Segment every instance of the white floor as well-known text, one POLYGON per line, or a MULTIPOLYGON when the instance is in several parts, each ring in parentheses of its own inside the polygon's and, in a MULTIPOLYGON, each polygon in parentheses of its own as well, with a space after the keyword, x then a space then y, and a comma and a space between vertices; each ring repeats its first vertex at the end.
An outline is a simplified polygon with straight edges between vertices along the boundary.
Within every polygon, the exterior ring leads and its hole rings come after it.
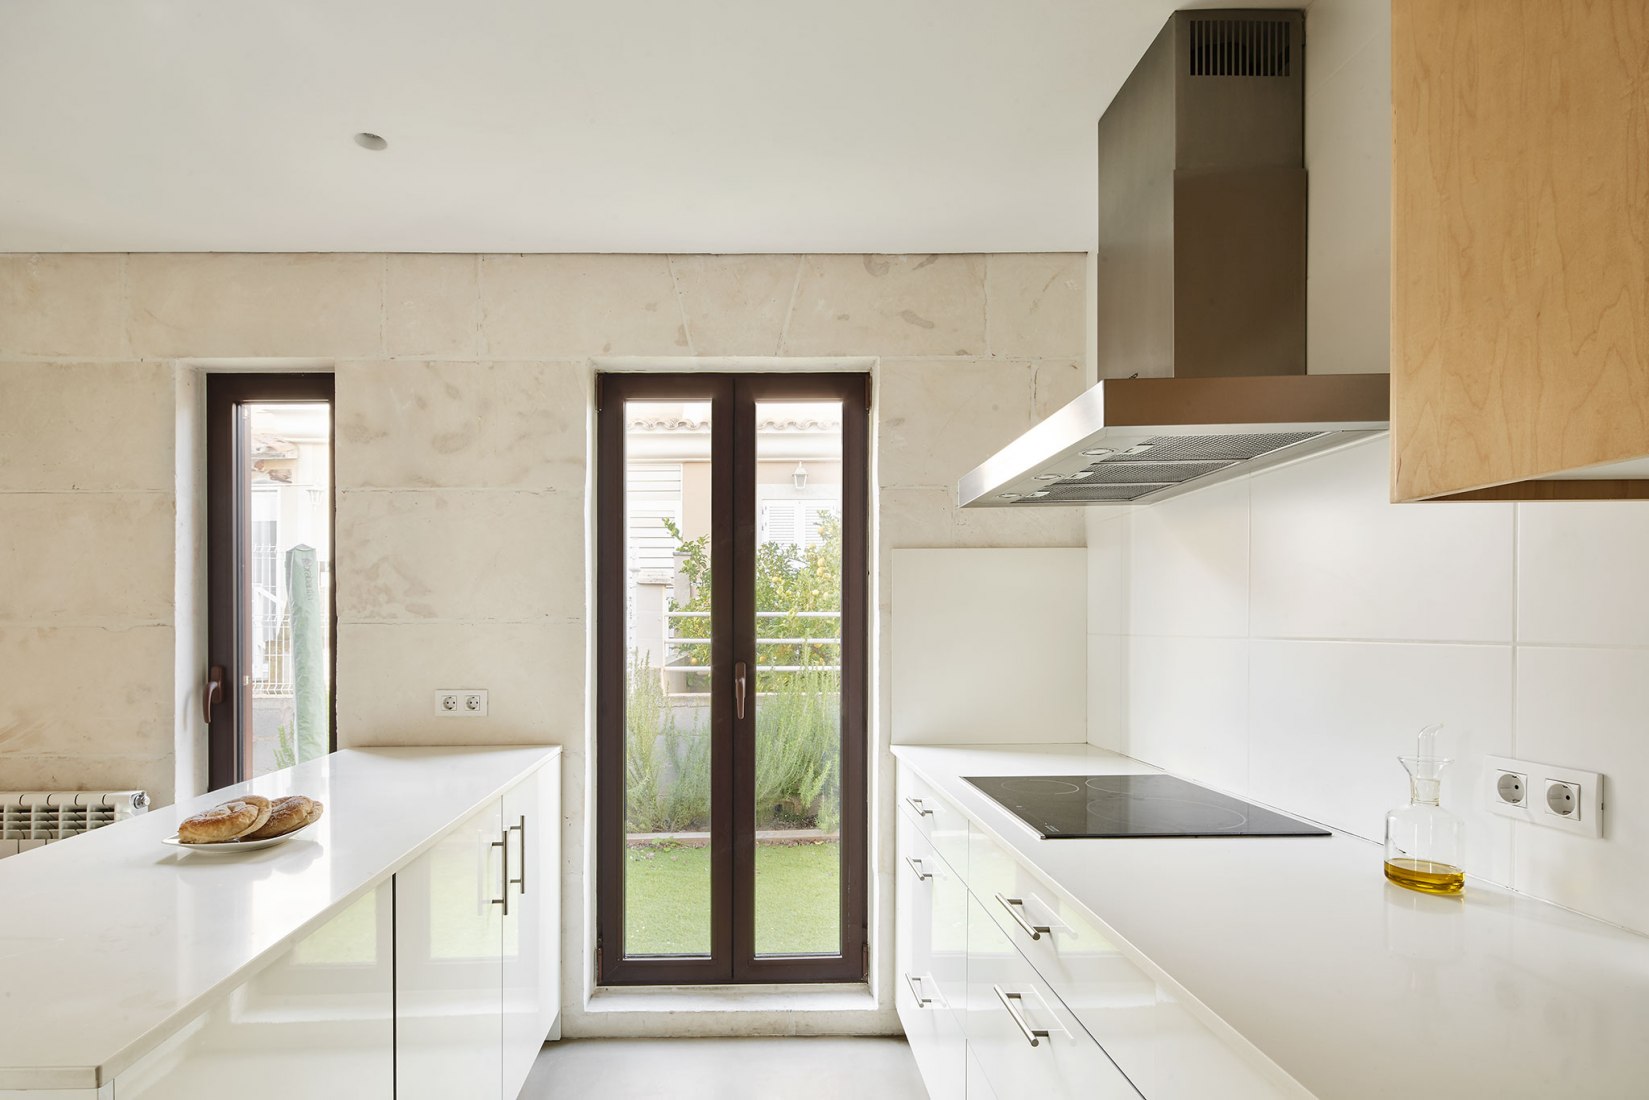
POLYGON ((519 1100, 560 1100, 567 1097, 640 1098, 663 1100, 925 1100, 926 1094, 908 1046, 902 1038, 774 1038, 706 1039, 647 1039, 567 1040, 548 1044, 537 1061, 519 1100))

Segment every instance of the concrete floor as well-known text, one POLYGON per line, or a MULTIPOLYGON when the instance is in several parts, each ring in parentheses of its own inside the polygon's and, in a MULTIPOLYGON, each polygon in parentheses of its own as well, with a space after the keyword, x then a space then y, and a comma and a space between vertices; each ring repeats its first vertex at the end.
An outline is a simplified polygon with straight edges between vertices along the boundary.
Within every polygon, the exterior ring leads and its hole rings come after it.
POLYGON ((926 1094, 907 1043, 901 1038, 697 1038, 693 1039, 650 1039, 566 1040, 548 1044, 536 1063, 519 1100, 560 1100, 565 1097, 640 1098, 663 1100, 925 1100, 926 1094))

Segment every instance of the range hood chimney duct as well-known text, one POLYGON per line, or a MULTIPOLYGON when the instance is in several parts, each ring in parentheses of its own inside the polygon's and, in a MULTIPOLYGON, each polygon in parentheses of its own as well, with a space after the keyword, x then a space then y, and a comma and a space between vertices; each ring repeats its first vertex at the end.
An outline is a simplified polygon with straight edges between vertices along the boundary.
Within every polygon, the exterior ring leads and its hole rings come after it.
POLYGON ((1306 374, 1306 281, 1307 175, 1304 165, 1304 15, 1296 10, 1186 10, 1171 17, 1099 121, 1097 343, 1101 382, 963 478, 958 491, 962 506, 1146 503, 1386 429, 1389 412, 1389 376, 1306 374))

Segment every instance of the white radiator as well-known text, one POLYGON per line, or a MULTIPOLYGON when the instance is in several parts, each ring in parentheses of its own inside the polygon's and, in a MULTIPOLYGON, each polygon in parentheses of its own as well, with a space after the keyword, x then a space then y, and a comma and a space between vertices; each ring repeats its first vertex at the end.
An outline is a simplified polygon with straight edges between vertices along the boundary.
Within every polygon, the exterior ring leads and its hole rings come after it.
POLYGON ((145 812, 150 804, 146 791, 127 790, 112 792, 72 791, 0 791, 0 858, 74 836, 145 812))

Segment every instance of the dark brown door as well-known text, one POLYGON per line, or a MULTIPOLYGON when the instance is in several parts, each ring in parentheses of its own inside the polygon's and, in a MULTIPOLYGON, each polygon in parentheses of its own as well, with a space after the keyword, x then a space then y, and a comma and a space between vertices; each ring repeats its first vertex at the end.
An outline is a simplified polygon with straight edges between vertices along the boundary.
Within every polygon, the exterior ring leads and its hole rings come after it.
POLYGON ((598 979, 607 985, 862 980, 865 972, 866 864, 865 804, 868 379, 864 374, 774 375, 611 375, 598 380, 598 979))
POLYGON ((207 376, 206 478, 207 482, 208 661, 202 677, 202 703, 209 727, 209 783, 215 789, 322 755, 334 749, 335 598, 331 565, 333 538, 333 374, 212 374, 207 376))

